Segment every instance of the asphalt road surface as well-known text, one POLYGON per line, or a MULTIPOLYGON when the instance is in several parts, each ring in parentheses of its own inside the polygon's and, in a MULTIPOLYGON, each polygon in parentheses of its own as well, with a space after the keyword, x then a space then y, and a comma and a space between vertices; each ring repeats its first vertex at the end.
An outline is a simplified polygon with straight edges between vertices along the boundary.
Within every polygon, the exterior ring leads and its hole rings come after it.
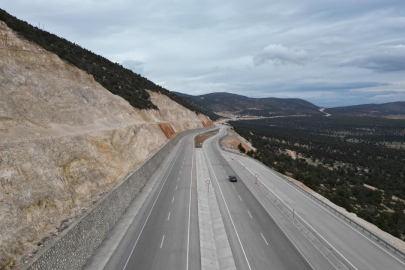
MULTIPOLYGON (((193 139, 196 134, 185 137, 179 144, 156 184, 112 255, 104 269, 171 269, 175 270, 186 269, 200 269, 200 258, 198 220, 195 174, 195 165, 193 139)), ((311 265, 272 219, 252 194, 242 182, 232 183, 227 181, 228 175, 235 174, 231 168, 212 144, 214 140, 217 141, 219 137, 217 136, 207 141, 204 150, 206 154, 207 162, 213 181, 212 185, 219 185, 221 192, 217 196, 234 257, 238 269, 314 269, 311 265)))
POLYGON ((193 156, 194 150, 193 139, 196 134, 187 136, 181 140, 177 152, 172 154, 172 158, 162 173, 161 177, 143 205, 104 269, 126 270, 133 269, 174 269, 178 270, 185 269, 200 269, 199 241, 197 207, 194 160, 193 156))

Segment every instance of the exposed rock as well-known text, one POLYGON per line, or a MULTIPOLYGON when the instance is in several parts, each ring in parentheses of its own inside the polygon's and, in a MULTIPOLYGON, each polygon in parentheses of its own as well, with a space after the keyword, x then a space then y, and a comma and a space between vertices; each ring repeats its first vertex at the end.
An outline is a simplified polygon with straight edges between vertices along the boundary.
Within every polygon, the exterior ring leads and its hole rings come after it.
POLYGON ((21 259, 27 260, 41 246, 45 245, 71 223, 100 197, 107 192, 163 145, 174 133, 193 128, 203 127, 209 121, 202 115, 197 115, 174 102, 166 96, 151 92, 151 101, 160 109, 143 111, 133 108, 126 100, 112 94, 95 81, 92 76, 63 61, 57 56, 21 38, 0 21, 0 70, 0 246, 0 269, 8 269, 18 265, 21 259), (159 124, 173 127, 170 137, 160 129, 159 124))
POLYGON ((176 134, 176 133, 170 124, 171 123, 160 123, 159 126, 164 134, 165 134, 168 139, 169 139, 173 138, 176 134))

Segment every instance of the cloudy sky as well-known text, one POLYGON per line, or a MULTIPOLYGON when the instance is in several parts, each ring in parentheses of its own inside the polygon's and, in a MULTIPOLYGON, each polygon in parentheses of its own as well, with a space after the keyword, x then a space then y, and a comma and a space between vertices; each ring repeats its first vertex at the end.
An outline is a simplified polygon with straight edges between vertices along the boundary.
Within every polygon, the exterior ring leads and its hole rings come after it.
POLYGON ((0 6, 13 15, 34 25, 42 24, 46 30, 61 36, 111 60, 122 64, 170 90, 196 95, 213 92, 230 92, 253 97, 291 97, 302 98, 321 106, 327 107, 367 103, 378 103, 405 100, 405 0, 393 0, 244 0, 171 0, 145 1, 123 0, 14 0, 3 2, 0 6))

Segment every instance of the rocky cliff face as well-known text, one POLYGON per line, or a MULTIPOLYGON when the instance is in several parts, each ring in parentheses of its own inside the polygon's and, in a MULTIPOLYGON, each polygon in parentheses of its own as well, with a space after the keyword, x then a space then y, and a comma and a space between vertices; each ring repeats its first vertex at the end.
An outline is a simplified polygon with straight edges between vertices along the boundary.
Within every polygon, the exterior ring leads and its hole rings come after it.
POLYGON ((58 234, 85 210, 123 179, 125 175, 136 168, 167 141, 176 132, 210 125, 209 119, 202 115, 197 115, 171 100, 167 96, 151 92, 151 101, 160 109, 143 111, 134 108, 125 100, 112 94, 95 81, 93 77, 63 61, 57 56, 21 38, 0 21, 0 233, 0 269, 12 268, 31 254, 53 236, 58 234))

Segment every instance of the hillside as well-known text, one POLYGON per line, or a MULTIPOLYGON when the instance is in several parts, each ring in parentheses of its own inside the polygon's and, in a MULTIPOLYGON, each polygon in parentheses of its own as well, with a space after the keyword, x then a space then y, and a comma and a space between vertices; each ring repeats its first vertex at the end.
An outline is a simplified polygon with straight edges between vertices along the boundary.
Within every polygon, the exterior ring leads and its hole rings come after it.
POLYGON ((212 93, 198 96, 194 96, 178 93, 178 95, 181 95, 189 99, 193 99, 200 104, 200 108, 205 111, 210 111, 218 115, 232 118, 236 116, 240 117, 243 116, 259 116, 264 117, 282 115, 322 115, 317 106, 311 103, 301 99, 264 98, 251 98, 239 95, 228 93, 212 93))
MULTIPOLYGON (((197 113, 202 113, 199 109, 180 97, 162 87, 122 66, 118 63, 114 63, 109 60, 65 39, 33 26, 9 14, 0 8, 0 20, 7 24, 7 26, 15 31, 24 38, 37 44, 44 49, 57 55, 62 59, 70 63, 89 74, 93 75, 94 79, 105 88, 114 94, 120 96, 125 99, 134 107, 140 109, 158 109, 151 101, 149 93, 145 90, 147 89, 157 93, 161 93, 167 96, 174 101, 197 113)), ((6 35, 1 37, 7 44, 8 36, 6 35)))
POLYGON ((367 104, 351 106, 330 108, 325 109, 325 112, 335 115, 359 116, 368 116, 388 118, 405 118, 405 101, 399 102, 395 102, 380 104, 367 104))
POLYGON ((104 88, 94 77, 34 43, 27 40, 0 21, 0 65, 0 258, 0 269, 14 269, 19 263, 23 262, 58 235, 104 194, 120 183, 123 178, 141 164, 170 139, 175 133, 213 124, 205 115, 195 113, 175 102, 167 96, 158 92, 143 90, 148 96, 149 111, 135 108, 127 101, 104 88))
POLYGON ((194 96, 182 93, 176 92, 172 92, 178 96, 182 97, 184 99, 189 103, 200 110, 203 114, 208 116, 209 117, 214 121, 219 119, 222 117, 221 116, 215 113, 209 108, 201 102, 200 103, 199 99, 194 96))

